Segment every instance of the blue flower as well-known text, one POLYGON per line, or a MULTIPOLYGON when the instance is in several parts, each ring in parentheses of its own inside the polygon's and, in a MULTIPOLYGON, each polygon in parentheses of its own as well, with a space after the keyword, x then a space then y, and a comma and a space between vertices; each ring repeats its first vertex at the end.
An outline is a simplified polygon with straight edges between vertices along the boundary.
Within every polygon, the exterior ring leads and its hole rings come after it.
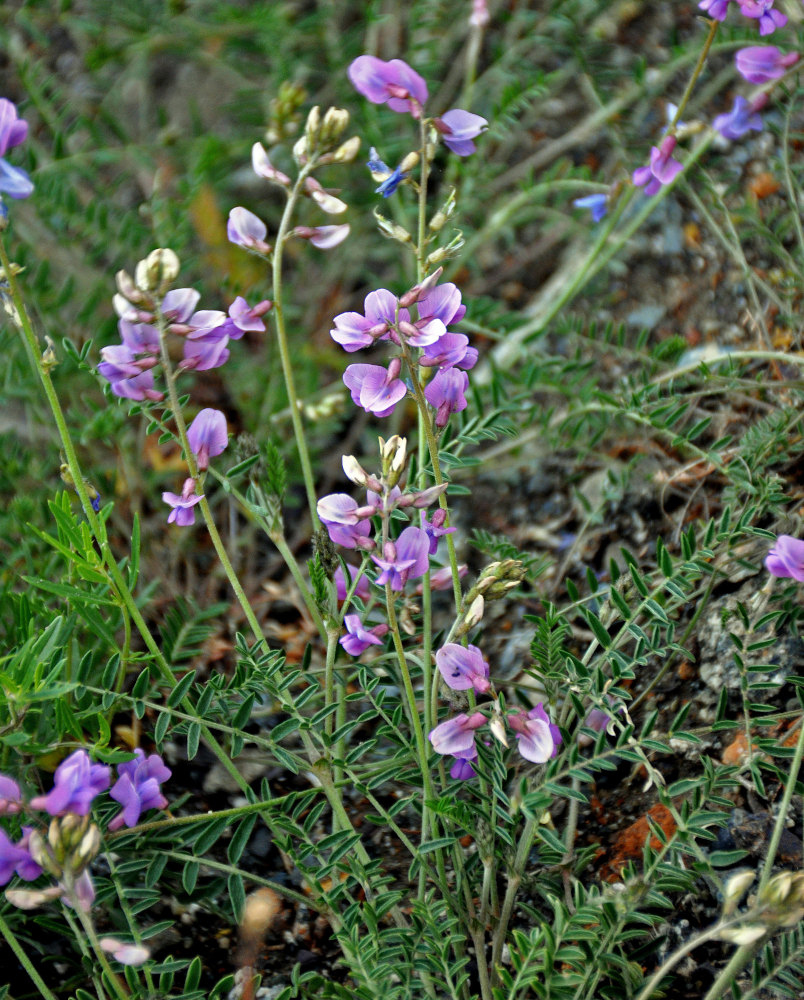
POLYGON ((607 213, 607 195, 602 193, 597 193, 580 198, 573 201, 573 205, 578 208, 589 209, 593 222, 599 222, 607 213))
POLYGON ((392 171, 380 158, 375 148, 371 146, 370 153, 370 158, 367 164, 374 180, 381 182, 374 192, 386 198, 393 194, 399 185, 408 175, 402 172, 399 166, 392 171))

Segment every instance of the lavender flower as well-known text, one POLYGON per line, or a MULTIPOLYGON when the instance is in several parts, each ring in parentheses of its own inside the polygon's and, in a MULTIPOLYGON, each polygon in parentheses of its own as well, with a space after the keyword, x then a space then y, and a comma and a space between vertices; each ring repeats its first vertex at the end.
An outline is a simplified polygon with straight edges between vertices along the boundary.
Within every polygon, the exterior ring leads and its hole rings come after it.
POLYGON ((10 839, 5 831, 0 827, 0 885, 6 884, 15 873, 20 877, 28 881, 35 879, 41 874, 42 868, 33 861, 27 848, 27 840, 31 827, 23 828, 25 834, 22 840, 15 845, 10 839))
POLYGON ((100 764, 92 764, 86 751, 80 748, 64 760, 55 771, 53 788, 47 795, 37 796, 30 801, 30 808, 45 810, 52 816, 61 816, 68 812, 83 816, 88 815, 93 798, 110 786, 110 767, 100 764))
POLYGON ((481 134, 488 126, 487 120, 476 114, 460 109, 453 109, 446 112, 439 118, 435 119, 433 123, 435 127, 442 135, 445 145, 455 154, 462 157, 473 154, 476 150, 475 144, 472 140, 481 134))
MULTIPOLYGON (((379 289, 369 293, 364 300, 364 314, 353 312, 342 313, 334 318, 334 328, 329 332, 332 338, 350 353, 371 345, 378 339, 386 338, 391 327, 397 321, 398 299, 387 289, 379 289)), ((400 318, 409 319, 408 310, 399 310, 400 318)))
POLYGON ((371 102, 377 104, 386 103, 391 110, 401 113, 409 113, 415 118, 419 118, 428 96, 427 86, 423 78, 402 60, 396 59, 386 62, 374 56, 364 55, 354 60, 348 70, 348 76, 354 87, 371 102))
POLYGON ((472 761, 476 760, 478 755, 475 743, 467 751, 460 751, 454 754, 454 761, 450 769, 450 777, 456 780, 467 780, 472 778, 476 775, 476 771, 472 765, 472 761))
POLYGON ((142 812, 153 808, 162 809, 167 806, 167 800, 161 792, 160 785, 171 777, 171 772, 157 753, 147 757, 142 749, 136 748, 134 760, 117 765, 118 779, 110 791, 110 796, 124 807, 122 812, 112 819, 109 825, 109 830, 116 830, 123 826, 132 827, 136 825, 142 812))
POLYGON ((426 367, 437 367, 444 369, 455 367, 467 370, 473 368, 479 358, 477 349, 469 346, 469 340, 466 335, 458 333, 446 333, 432 344, 424 347, 423 353, 418 360, 420 365, 426 367))
POLYGON ((788 535, 779 535, 765 560, 765 567, 771 575, 782 578, 793 578, 800 582, 804 582, 804 542, 788 535))
POLYGON ((677 143, 676 137, 668 135, 663 140, 660 147, 652 147, 650 157, 650 165, 637 168, 632 175, 633 183, 638 186, 644 186, 646 195, 651 196, 657 193, 663 185, 670 184, 682 170, 684 166, 671 155, 677 143))
POLYGON ((101 350, 102 361, 98 366, 98 373, 109 381, 112 392, 119 397, 140 401, 147 399, 157 402, 163 398, 163 393, 155 390, 153 373, 149 370, 158 362, 152 357, 138 358, 134 352, 124 344, 106 347, 101 350))
POLYGON ((770 34, 778 27, 784 27, 789 19, 779 11, 773 9, 774 0, 737 0, 743 15, 750 18, 758 19, 759 25, 759 35, 764 36, 770 34))
POLYGON ((188 477, 184 483, 181 495, 166 491, 162 493, 162 500, 173 508, 168 517, 168 523, 175 523, 179 526, 192 526, 195 521, 195 515, 194 506, 204 497, 195 493, 196 483, 193 478, 188 477))
POLYGON ((391 360, 387 370, 380 366, 364 364, 355 364, 348 366, 343 375, 343 381, 350 390, 353 402, 378 417, 385 417, 392 413, 396 404, 407 394, 407 388, 398 376, 401 369, 401 362, 398 357, 391 360))
POLYGON ((437 427, 445 426, 452 412, 459 412, 466 408, 467 404, 465 394, 468 389, 468 377, 465 372, 456 368, 441 369, 425 388, 425 397, 428 403, 436 410, 435 423, 437 427))
POLYGON ((387 624, 379 624, 369 629, 365 628, 357 614, 349 614, 344 617, 344 624, 347 629, 347 634, 341 637, 339 641, 343 648, 349 655, 358 656, 371 645, 382 645, 382 637, 388 632, 389 628, 387 624))
POLYGON ((340 493, 326 496, 320 499, 317 504, 317 511, 322 524, 326 527, 332 542, 345 548, 365 548, 372 530, 370 518, 374 511, 373 507, 360 508, 355 500, 347 494, 340 493))
POLYGON ((267 227, 258 217, 243 207, 235 207, 230 212, 227 225, 227 236, 230 242, 261 254, 269 254, 272 248, 264 241, 267 234, 267 227))
POLYGON ((710 18, 719 21, 724 21, 727 15, 729 0, 701 0, 698 5, 701 10, 708 14, 710 18))
POLYGON ((183 346, 183 359, 178 366, 182 370, 204 371, 214 369, 221 366, 228 360, 230 353, 227 347, 229 338, 225 332, 225 327, 221 326, 201 336, 185 338, 183 346))
POLYGON ((755 109, 754 105, 738 94, 734 100, 732 111, 717 116, 713 122, 713 128, 726 138, 732 140, 740 138, 752 130, 759 131, 763 128, 762 119, 755 109))
POLYGON ((410 525, 402 531, 396 543, 389 541, 385 543, 382 558, 373 554, 372 558, 382 571, 374 582, 381 587, 387 582, 393 591, 402 591, 408 579, 413 579, 423 576, 429 568, 429 540, 425 530, 410 525))
POLYGON ((490 689, 489 672, 489 663, 485 661, 479 648, 473 645, 465 647, 455 643, 446 643, 435 655, 436 664, 447 686, 454 690, 467 690, 472 689, 477 693, 485 693, 490 689))
POLYGON ((247 300, 239 295, 230 306, 228 310, 228 319, 221 328, 231 340, 239 340, 245 332, 252 332, 265 333, 266 327, 262 318, 272 307, 272 302, 268 300, 262 300, 254 306, 249 306, 247 300))
POLYGON ((228 445, 228 435, 225 415, 220 411, 215 409, 205 408, 200 411, 188 429, 187 434, 188 443, 196 457, 199 471, 208 469, 209 459, 222 453, 228 445))
POLYGON ((759 84, 765 83, 781 77, 786 73, 787 69, 798 61, 799 53, 793 52, 784 54, 775 46, 755 46, 742 49, 737 52, 735 58, 736 67, 739 73, 750 83, 759 84))
POLYGON ((539 704, 528 712, 522 711, 508 716, 509 725, 515 730, 519 751, 527 760, 537 763, 543 763, 557 754, 557 746, 562 742, 558 726, 551 723, 542 703, 539 704))
POLYGON ((102 950, 111 954, 120 964, 130 966, 140 966, 151 956, 148 948, 130 943, 123 942, 113 937, 103 937, 98 941, 102 950))
MULTIPOLYGON (((334 580, 336 587, 337 600, 340 602, 345 601, 355 575, 357 568, 349 564, 346 564, 349 580, 348 584, 343 568, 339 565, 334 574, 334 580)), ((360 573, 354 593, 358 597, 366 601, 370 594, 370 588, 368 579, 364 573, 360 573)))
POLYGON ((474 748, 475 731, 486 723, 486 718, 482 713, 477 712, 469 716, 463 713, 451 719, 446 720, 438 725, 430 732, 428 737, 436 752, 442 755, 456 755, 464 753, 474 748))
POLYGON ((5 775, 0 774, 0 815, 14 814, 20 812, 22 805, 22 798, 20 788, 16 781, 5 775))
POLYGON ((607 213, 608 196, 603 193, 596 193, 573 200, 573 205, 578 208, 589 209, 593 223, 599 222, 607 213))
POLYGON ((319 249, 325 250, 334 248, 344 241, 350 233, 350 224, 339 224, 314 227, 299 226, 294 228, 293 235, 304 239, 308 239, 312 245, 319 249))
POLYGON ((34 187, 27 172, 8 163, 5 158, 6 152, 19 145, 27 138, 28 124, 24 119, 20 119, 15 105, 5 98, 0 98, 0 194, 6 194, 13 199, 25 199, 33 193, 34 187))
POLYGON ((437 552, 438 544, 440 537, 453 533, 456 529, 453 527, 444 527, 447 515, 447 513, 444 509, 440 508, 433 513, 432 519, 430 522, 422 511, 422 527, 427 533, 429 540, 429 554, 433 555, 437 552))
POLYGON ((291 182, 289 177, 281 171, 274 167, 271 163, 267 153, 261 143, 255 142, 252 148, 252 164, 254 171, 257 175, 270 180, 282 186, 289 186, 291 182))

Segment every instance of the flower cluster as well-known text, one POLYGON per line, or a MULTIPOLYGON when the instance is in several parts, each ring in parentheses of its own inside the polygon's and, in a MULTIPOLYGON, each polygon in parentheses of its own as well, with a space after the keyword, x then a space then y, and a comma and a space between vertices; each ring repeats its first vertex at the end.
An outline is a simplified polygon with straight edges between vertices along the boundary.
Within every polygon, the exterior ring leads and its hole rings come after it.
MULTIPOLYGON (((120 397, 136 401, 162 402, 166 394, 156 387, 154 371, 162 363, 164 379, 176 380, 183 372, 208 370, 222 366, 229 357, 228 342, 239 339, 247 332, 265 332, 265 325, 262 318, 271 308, 271 301, 264 300, 251 307, 241 295, 234 299, 227 312, 197 308, 201 294, 190 288, 171 288, 179 272, 178 258, 170 249, 157 249, 138 264, 133 278, 123 270, 116 277, 118 292, 113 298, 122 343, 102 348, 98 371, 110 384, 112 392, 120 397), (178 338, 182 346, 182 359, 174 372, 170 367, 170 337, 178 338)), ((188 430, 188 441, 201 474, 207 469, 209 458, 222 453, 228 442, 224 413, 206 408, 200 412, 188 430)), ((203 497, 196 492, 196 479, 187 477, 180 495, 165 491, 162 498, 172 509, 167 522, 183 526, 194 524, 194 507, 203 497)))
POLYGON ((61 898, 69 905, 89 911, 94 899, 94 889, 88 868, 100 847, 100 830, 89 819, 92 802, 108 788, 111 797, 122 806, 122 810, 109 824, 109 830, 135 826, 144 810, 167 807, 167 801, 160 791, 160 785, 172 775, 157 753, 147 756, 138 748, 132 760, 118 765, 116 782, 111 786, 111 767, 92 763, 86 751, 80 748, 66 758, 55 770, 52 790, 26 801, 16 780, 0 774, 0 815, 45 812, 52 818, 46 836, 40 825, 22 824, 20 838, 15 842, 0 828, 0 884, 6 884, 15 874, 24 881, 33 881, 45 872, 55 880, 55 884, 45 889, 7 889, 6 896, 11 903, 25 909, 34 908, 49 900, 61 898))
MULTIPOLYGON (((678 133, 683 130, 680 122, 671 122, 670 130, 658 147, 652 147, 649 164, 636 169, 632 176, 633 184, 644 188, 645 194, 654 195, 665 185, 669 184, 683 171, 683 165, 672 155, 676 147, 678 133)), ((736 51, 735 62, 738 73, 751 84, 764 84, 780 78, 799 60, 797 52, 784 53, 775 46, 751 46, 736 51)), ((765 36, 786 25, 788 18, 774 7, 774 0, 700 0, 698 6, 714 21, 725 21, 730 6, 737 6, 741 14, 757 22, 760 36, 765 36)), ((712 123, 712 128, 726 139, 733 140, 763 128, 759 112, 767 101, 767 96, 762 93, 749 100, 741 95, 735 97, 731 111, 718 115, 712 123)), ((595 222, 605 214, 605 207, 597 195, 575 201, 576 206, 591 208, 595 222)))
POLYGON ((28 123, 24 119, 20 119, 15 105, 5 98, 0 98, 0 195, 4 194, 15 199, 24 199, 32 194, 34 187, 26 171, 7 162, 5 156, 8 151, 24 142, 28 133, 28 123))

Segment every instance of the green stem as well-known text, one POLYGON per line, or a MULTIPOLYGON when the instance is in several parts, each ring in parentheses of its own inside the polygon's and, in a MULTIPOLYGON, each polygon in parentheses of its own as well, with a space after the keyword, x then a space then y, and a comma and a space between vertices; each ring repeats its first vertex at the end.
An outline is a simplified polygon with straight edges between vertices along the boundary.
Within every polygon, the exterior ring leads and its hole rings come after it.
POLYGON ((274 297, 273 312, 282 369, 289 402, 291 419, 303 475, 313 530, 320 529, 320 523, 317 513, 317 499, 311 463, 305 435, 300 404, 296 390, 286 331, 283 300, 282 265, 284 242, 289 232, 291 219, 305 179, 312 171, 315 160, 302 167, 292 189, 289 193, 278 231, 272 261, 273 293, 274 297))
POLYGON ((704 1000, 717 1000, 735 983, 737 975, 751 962, 759 949, 764 943, 765 939, 761 938, 751 943, 739 946, 727 964, 721 971, 715 982, 705 995, 704 1000))
MULTIPOLYGON (((89 498, 83 474, 58 396, 50 376, 49 367, 42 363, 37 339, 25 307, 17 279, 13 273, 4 240, 0 237, 0 264, 5 274, 18 319, 18 324, 28 354, 38 373, 57 428, 62 448, 83 512, 103 557, 113 590, 122 602, 141 636, 163 679, 171 688, 175 687, 176 679, 145 621, 112 553, 103 521, 97 515, 89 498)), ((202 734, 206 743, 223 766, 244 791, 248 786, 206 726, 202 724, 202 734)), ((192 711, 192 704, 186 698, 181 702, 188 712, 192 711)))
POLYGON ((92 921, 82 907, 81 902, 71 890, 72 886, 67 885, 67 893, 73 905, 74 912, 81 924, 88 941, 106 975, 106 979, 111 985, 119 1000, 129 1000, 130 995, 129 991, 112 968, 107 956, 101 946, 92 921))
MULTIPOLYGON (((804 725, 801 725, 793 758, 788 771, 789 777, 786 783, 784 794, 778 808, 777 817, 770 840, 759 883, 758 892, 760 896, 767 885, 772 873, 772 869, 784 828, 786 819, 790 814, 790 807, 796 784, 796 776, 800 773, 800 769, 804 755, 804 725)), ((750 747, 750 739, 748 745, 750 747)))
POLYGON ((703 69, 710 49, 715 39, 720 22, 712 18, 708 34, 693 71, 669 127, 668 131, 673 133, 688 103, 698 79, 703 69))
POLYGON ((1 915, 0 916, 0 932, 17 959, 39 991, 44 1000, 57 1000, 54 994, 50 991, 31 961, 27 952, 22 947, 1 915))
POLYGON ((499 921, 494 931, 491 962, 493 982, 497 982, 499 978, 497 967, 501 959, 503 946, 506 940, 508 928, 520 883, 535 836, 538 821, 534 818, 527 818, 517 848, 512 870, 508 878, 506 890, 501 909, 499 921))

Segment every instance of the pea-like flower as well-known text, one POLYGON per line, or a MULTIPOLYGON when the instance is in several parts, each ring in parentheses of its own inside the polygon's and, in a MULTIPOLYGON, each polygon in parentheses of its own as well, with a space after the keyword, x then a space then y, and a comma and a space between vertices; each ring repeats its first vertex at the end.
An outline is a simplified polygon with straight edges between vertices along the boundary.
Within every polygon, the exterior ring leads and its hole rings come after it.
POLYGON ((20 788, 16 781, 5 775, 0 774, 0 815, 17 813, 21 811, 22 805, 22 800, 20 788))
POLYGON ((387 104, 390 109, 399 113, 409 113, 415 118, 419 118, 423 107, 428 97, 428 91, 424 79, 402 60, 396 59, 387 62, 370 55, 363 55, 354 60, 348 70, 348 76, 356 90, 371 102, 377 104, 387 104))
POLYGON ((607 213, 608 203, 608 198, 606 194, 602 193, 596 193, 573 200, 573 204, 576 208, 589 209, 592 220, 595 223, 603 219, 607 213))
POLYGON ((243 207, 237 206, 230 211, 227 226, 227 236, 230 242, 265 255, 271 252, 271 246, 266 242, 267 230, 265 223, 254 214, 243 207))
POLYGON ((407 388, 399 376, 401 365, 399 358, 393 358, 387 370, 381 366, 365 364, 355 364, 348 366, 343 375, 343 381, 350 390, 352 399, 355 404, 378 417, 386 417, 392 413, 396 404, 407 395, 407 388))
POLYGON ((778 27, 784 27, 789 19, 781 12, 773 8, 774 0, 737 0, 743 15, 750 18, 758 20, 759 34, 763 36, 770 34, 778 27))
POLYGON ((702 0, 697 6, 714 20, 720 21, 724 21, 727 15, 730 0, 702 0))
POLYGON ((196 457, 199 470, 204 472, 208 467, 209 459, 222 453, 228 445, 228 435, 225 415, 220 410, 206 408, 201 410, 188 428, 187 435, 189 445, 196 457))
POLYGON ((716 117, 713 122, 713 128, 726 138, 732 140, 740 138, 750 131, 760 131, 763 127, 762 119, 756 110, 756 106, 741 95, 736 95, 734 101, 732 110, 716 117))
POLYGON ((434 126, 441 135, 446 146, 455 154, 462 157, 470 155, 476 152, 476 146, 472 140, 484 132, 488 126, 487 120, 476 114, 460 109, 453 109, 446 112, 434 121, 434 126))
POLYGON ((646 195, 651 196, 657 193, 663 185, 670 184, 683 169, 683 165, 671 156, 677 142, 675 136, 667 135, 659 147, 652 147, 649 166, 643 166, 636 169, 632 176, 633 183, 638 186, 644 186, 646 195))
POLYGON ((523 757, 532 762, 543 763, 556 755, 558 746, 561 742, 561 736, 558 727, 551 723, 541 702, 536 707, 527 712, 523 711, 508 715, 508 724, 515 730, 519 750, 523 757))
POLYGON ((377 585, 382 586, 387 582, 394 591, 402 591, 408 579, 415 579, 424 575, 429 567, 429 538, 423 529, 411 526, 404 529, 395 543, 390 541, 385 543, 382 557, 372 555, 373 561, 380 567, 381 571, 376 580, 377 585))
POLYGON ((459 412, 465 409, 467 405, 465 394, 468 390, 469 381, 465 371, 454 368, 440 369, 435 377, 425 386, 425 397, 428 403, 436 410, 435 421, 437 427, 444 427, 448 421, 451 412, 459 412))
POLYGON ((771 575, 782 578, 793 578, 800 582, 804 582, 804 542, 788 535, 779 535, 765 560, 765 567, 771 575))
POLYGON ((104 764, 92 764, 86 750, 79 749, 64 760, 55 771, 53 788, 46 795, 34 797, 30 802, 30 808, 45 810, 52 816, 61 816, 68 812, 83 816, 89 813, 92 800, 101 792, 107 789, 110 783, 110 768, 104 764))
POLYGON ((800 55, 795 52, 783 53, 775 46, 753 46, 739 50, 735 56, 735 63, 738 71, 749 83, 760 84, 782 77, 788 69, 798 61, 800 55))
POLYGON ((490 689, 489 672, 489 664, 484 658, 479 648, 473 645, 464 646, 454 643, 446 643, 435 655, 436 664, 446 684, 453 690, 473 690, 478 693, 485 693, 490 689))
POLYGON ((475 731, 486 723, 486 718, 483 713, 477 712, 469 716, 464 713, 441 723, 430 732, 428 737, 436 752, 442 755, 454 755, 466 753, 474 748, 475 736, 475 731))
POLYGON ((185 481, 180 495, 168 491, 162 492, 162 500, 172 508, 171 512, 168 517, 168 523, 175 523, 179 526, 192 526, 195 521, 195 514, 194 507, 204 496, 196 494, 196 481, 189 476, 185 481))
POLYGON ((5 98, 0 98, 0 194, 5 194, 14 199, 25 199, 33 193, 34 186, 25 170, 13 166, 6 161, 5 156, 8 150, 19 145, 27 138, 28 124, 24 119, 20 119, 15 105, 5 98))
POLYGON ((389 628, 387 624, 379 624, 370 628, 365 628, 358 614, 349 614, 344 617, 344 624, 347 629, 347 634, 341 637, 339 641, 345 651, 352 656, 358 656, 371 645, 382 645, 382 637, 388 632, 389 628))
POLYGON ((134 760, 117 765, 118 779, 110 791, 110 796, 123 806, 122 812, 112 819, 109 825, 109 830, 116 830, 123 826, 132 827, 136 825, 142 812, 153 808, 162 809, 167 806, 167 800, 161 792, 160 785, 171 777, 171 772, 157 753, 146 756, 142 749, 136 748, 134 760))

